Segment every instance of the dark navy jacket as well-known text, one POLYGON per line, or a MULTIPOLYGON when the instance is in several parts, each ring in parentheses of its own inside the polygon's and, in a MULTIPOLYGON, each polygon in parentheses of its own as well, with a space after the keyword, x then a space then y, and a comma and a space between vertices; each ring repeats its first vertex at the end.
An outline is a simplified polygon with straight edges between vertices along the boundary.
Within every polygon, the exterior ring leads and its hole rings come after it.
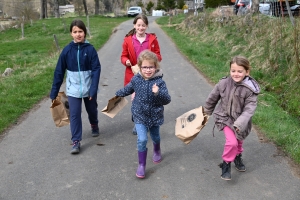
POLYGON ((54 100, 57 96, 64 78, 65 73, 67 70, 66 83, 66 95, 78 98, 91 97, 95 98, 97 94, 98 90, 98 86, 100 77, 101 67, 97 52, 93 46, 86 41, 85 43, 75 43, 73 41, 65 47, 60 55, 54 74, 54 76, 50 98, 54 100))
POLYGON ((164 109, 163 105, 166 105, 171 102, 171 98, 169 94, 168 95, 168 90, 165 83, 162 78, 162 74, 160 70, 150 80, 146 80, 139 74, 135 75, 131 80, 124 88, 117 91, 115 96, 120 96, 122 97, 127 96, 135 92, 135 96, 132 105, 131 110, 133 117, 134 123, 138 124, 142 124, 148 127, 159 126, 163 124, 164 120, 164 109), (160 88, 157 94, 152 93, 152 87, 155 83, 160 88))

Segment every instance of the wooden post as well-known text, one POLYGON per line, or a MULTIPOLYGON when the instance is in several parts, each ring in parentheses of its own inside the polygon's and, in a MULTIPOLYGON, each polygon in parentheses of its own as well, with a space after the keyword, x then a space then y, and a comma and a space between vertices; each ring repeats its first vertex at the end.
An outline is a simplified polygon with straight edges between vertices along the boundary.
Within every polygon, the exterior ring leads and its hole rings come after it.
POLYGON ((65 33, 66 31, 66 25, 64 17, 62 20, 63 20, 64 30, 65 33))
POLYGON ((24 37, 24 25, 25 24, 21 23, 21 27, 22 35, 22 40, 24 37))
POLYGON ((89 15, 87 15, 87 27, 90 31, 89 17, 89 15))
POLYGON ((87 32, 89 36, 89 38, 91 38, 91 34, 89 28, 87 28, 87 32))
POLYGON ((57 50, 60 52, 60 48, 58 42, 56 35, 54 34, 53 36, 54 38, 57 50))
POLYGON ((290 20, 294 28, 295 25, 294 18, 291 12, 291 11, 288 0, 285 0, 286 4, 286 8, 287 8, 290 20))

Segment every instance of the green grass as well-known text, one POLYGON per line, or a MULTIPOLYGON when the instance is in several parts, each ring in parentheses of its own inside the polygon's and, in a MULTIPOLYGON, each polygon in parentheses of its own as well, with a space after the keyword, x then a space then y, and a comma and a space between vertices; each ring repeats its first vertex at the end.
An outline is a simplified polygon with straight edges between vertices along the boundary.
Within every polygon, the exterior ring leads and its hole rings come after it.
MULTIPOLYGON (((31 109, 36 103, 49 94, 51 87, 53 77, 53 73, 59 54, 55 44, 53 34, 57 37, 60 49, 67 45, 72 39, 69 32, 69 25, 74 18, 61 18, 59 19, 47 19, 34 21, 32 25, 28 22, 24 27, 24 39, 20 29, 9 29, 0 33, 0 73, 2 74, 6 68, 12 68, 14 71, 12 76, 6 77, 0 76, 0 103, 2 106, 0 112, 0 134, 8 127, 16 122, 20 116, 31 109), (66 29, 64 25, 66 23, 66 29)), ((87 35, 89 41, 96 49, 100 49, 110 37, 114 28, 122 22, 128 20, 128 18, 108 18, 99 16, 89 17, 91 37, 87 35)), ((87 25, 87 19, 78 17, 87 25)))
MULTIPOLYGON (((288 30, 288 28, 284 28, 284 35, 281 41, 270 41, 270 35, 275 33, 269 33, 267 29, 261 26, 261 24, 270 24, 273 19, 263 18, 260 26, 255 24, 250 28, 241 23, 241 19, 234 17, 230 23, 221 25, 217 23, 211 18, 206 18, 202 17, 202 25, 199 17, 183 17, 180 15, 172 17, 171 24, 169 17, 163 17, 156 20, 167 35, 169 35, 180 50, 200 71, 214 83, 217 83, 221 77, 228 75, 229 71, 229 62, 232 57, 236 55, 242 55, 246 56, 250 59, 252 68, 251 75, 259 82, 262 89, 257 109, 253 118, 253 122, 259 130, 271 141, 277 145, 290 157, 297 163, 300 164, 300 149, 299 96, 300 92, 298 79, 293 77, 289 69, 294 66, 290 59, 279 59, 279 55, 285 58, 290 58, 293 53, 286 49, 291 49, 293 44, 287 36, 292 34, 288 30), (270 43, 277 43, 278 48, 274 50, 270 43), (280 51, 282 47, 280 46, 284 46, 284 54, 280 51), (292 77, 295 81, 291 83, 292 77)), ((273 29, 278 32, 278 27, 273 29)))

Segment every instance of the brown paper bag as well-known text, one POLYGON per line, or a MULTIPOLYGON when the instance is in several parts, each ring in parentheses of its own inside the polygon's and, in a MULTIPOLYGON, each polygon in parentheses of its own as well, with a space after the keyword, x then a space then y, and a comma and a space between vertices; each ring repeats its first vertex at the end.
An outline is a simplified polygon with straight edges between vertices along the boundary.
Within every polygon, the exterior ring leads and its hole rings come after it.
POLYGON ((125 107, 128 102, 126 98, 122 97, 118 97, 116 96, 112 98, 108 101, 108 102, 107 106, 103 109, 102 110, 101 112, 106 115, 112 118, 114 118, 115 115, 125 107))
POLYGON ((65 93, 63 92, 59 92, 57 97, 52 103, 50 109, 50 111, 52 115, 52 117, 56 126, 59 127, 65 126, 70 124, 69 113, 69 106, 67 97, 65 93))
POLYGON ((200 108, 196 108, 185 113, 176 119, 175 131, 175 135, 186 144, 189 144, 199 133, 203 127, 207 124, 209 116, 205 114, 202 106, 198 107, 200 108))
POLYGON ((133 66, 131 66, 132 71, 134 74, 135 76, 140 70, 140 69, 137 64, 133 66))

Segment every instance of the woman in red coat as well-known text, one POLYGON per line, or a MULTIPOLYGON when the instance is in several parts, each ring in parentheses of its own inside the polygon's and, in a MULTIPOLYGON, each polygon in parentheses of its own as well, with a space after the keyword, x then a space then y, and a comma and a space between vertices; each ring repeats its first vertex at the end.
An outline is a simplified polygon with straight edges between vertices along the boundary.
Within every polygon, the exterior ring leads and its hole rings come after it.
MULTIPOLYGON (((134 74, 131 67, 136 65, 137 63, 137 59, 139 55, 143 50, 148 49, 156 54, 159 61, 163 60, 160 53, 160 49, 158 41, 156 35, 153 33, 146 33, 146 29, 148 28, 148 19, 145 15, 141 14, 138 14, 133 21, 134 27, 133 29, 129 31, 127 35, 125 37, 122 46, 121 63, 125 66, 125 70, 124 85, 125 86, 129 83, 134 74)), ((134 127, 133 130, 133 134, 136 135, 136 131, 134 127)), ((134 96, 133 92, 131 99, 133 100, 134 96)))

